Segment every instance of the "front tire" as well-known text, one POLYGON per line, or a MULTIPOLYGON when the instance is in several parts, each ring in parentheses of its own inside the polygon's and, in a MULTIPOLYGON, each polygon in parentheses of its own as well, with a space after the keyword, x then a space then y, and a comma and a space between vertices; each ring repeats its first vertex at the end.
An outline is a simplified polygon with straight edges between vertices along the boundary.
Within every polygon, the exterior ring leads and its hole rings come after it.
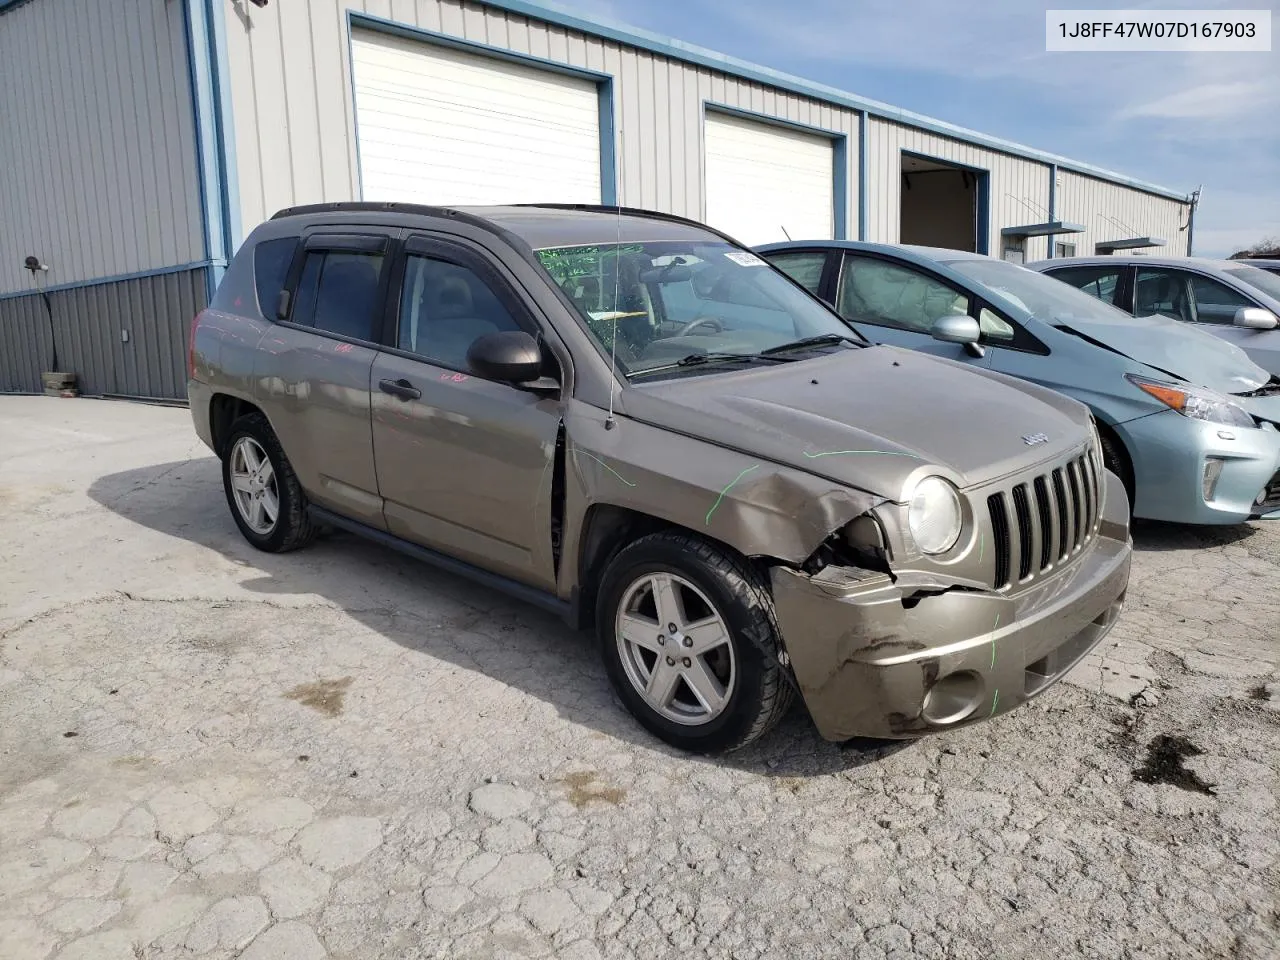
POLYGON ((715 544, 687 534, 667 532, 645 536, 623 549, 609 564, 601 580, 596 616, 601 652, 612 686, 629 710, 647 730, 675 747, 700 754, 736 750, 765 734, 783 716, 791 701, 791 688, 777 659, 781 646, 771 597, 760 577, 740 558, 715 544))
POLYGON ((258 550, 276 553, 298 549, 310 543, 317 533, 306 512, 306 498, 290 463, 265 416, 255 412, 237 419, 232 426, 226 442, 222 467, 224 490, 232 515, 245 539, 258 550))

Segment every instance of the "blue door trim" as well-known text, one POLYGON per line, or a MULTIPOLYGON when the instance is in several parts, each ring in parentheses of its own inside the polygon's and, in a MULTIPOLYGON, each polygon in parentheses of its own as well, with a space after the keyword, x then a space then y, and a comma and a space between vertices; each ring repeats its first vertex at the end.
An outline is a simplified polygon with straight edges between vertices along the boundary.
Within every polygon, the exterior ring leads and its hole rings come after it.
MULTIPOLYGON (((226 261, 212 261, 207 259, 183 264, 54 285, 42 288, 44 293, 54 293, 109 284, 149 278, 198 270, 225 270, 226 261)), ((42 290, 31 288, 22 290, 5 292, 0 293, 0 301, 38 295, 42 290)), ((213 291, 211 288, 208 292, 211 299, 213 291)))

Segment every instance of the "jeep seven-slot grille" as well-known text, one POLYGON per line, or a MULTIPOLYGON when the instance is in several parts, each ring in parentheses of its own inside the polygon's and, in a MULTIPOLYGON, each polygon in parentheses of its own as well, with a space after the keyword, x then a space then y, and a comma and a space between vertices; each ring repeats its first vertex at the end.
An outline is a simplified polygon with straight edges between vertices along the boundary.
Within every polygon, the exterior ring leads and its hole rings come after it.
POLYGON ((1012 585, 1015 568, 1017 583, 1025 582, 1065 560, 1089 542, 1098 527, 1101 477, 1092 453, 1086 453, 1030 479, 1021 481, 987 498, 994 544, 994 586, 998 589, 1012 585))

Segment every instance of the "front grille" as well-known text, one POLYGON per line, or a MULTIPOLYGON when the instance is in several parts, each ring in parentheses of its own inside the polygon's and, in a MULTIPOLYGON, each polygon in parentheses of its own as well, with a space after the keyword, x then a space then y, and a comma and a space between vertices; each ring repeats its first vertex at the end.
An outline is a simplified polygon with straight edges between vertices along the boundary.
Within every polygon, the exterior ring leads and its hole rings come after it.
MULTIPOLYGON (((1071 557, 1088 543, 1096 532, 1099 520, 1101 472, 1091 451, 988 496, 987 502, 994 545, 994 587, 1002 589, 1013 585, 1012 572, 1017 571, 1017 584, 1025 583, 1071 557)), ((1280 499, 1280 477, 1275 478, 1276 496, 1280 499)))

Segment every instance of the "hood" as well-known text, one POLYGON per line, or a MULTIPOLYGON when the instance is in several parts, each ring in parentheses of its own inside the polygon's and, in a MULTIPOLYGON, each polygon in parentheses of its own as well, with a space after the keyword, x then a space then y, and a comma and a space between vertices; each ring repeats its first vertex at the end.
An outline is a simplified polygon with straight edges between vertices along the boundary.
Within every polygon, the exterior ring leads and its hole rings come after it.
POLYGON ((1254 390, 1268 381, 1269 374, 1251 360, 1241 348, 1227 341, 1182 322, 1161 316, 1131 317, 1116 311, 1096 317, 1054 318, 1051 322, 1054 326, 1079 333, 1132 359, 1189 382, 1227 394, 1239 394, 1254 390))
POLYGON ((625 390, 621 404, 626 416, 798 469, 893 500, 900 500, 909 477, 923 466, 941 471, 962 487, 977 485, 1067 453, 1087 441, 1088 409, 1072 400, 1038 391, 1025 391, 999 378, 954 362, 897 348, 881 346, 839 351, 808 360, 636 385, 625 390), (1049 439, 1029 445, 1024 438, 1043 434, 1049 439))

